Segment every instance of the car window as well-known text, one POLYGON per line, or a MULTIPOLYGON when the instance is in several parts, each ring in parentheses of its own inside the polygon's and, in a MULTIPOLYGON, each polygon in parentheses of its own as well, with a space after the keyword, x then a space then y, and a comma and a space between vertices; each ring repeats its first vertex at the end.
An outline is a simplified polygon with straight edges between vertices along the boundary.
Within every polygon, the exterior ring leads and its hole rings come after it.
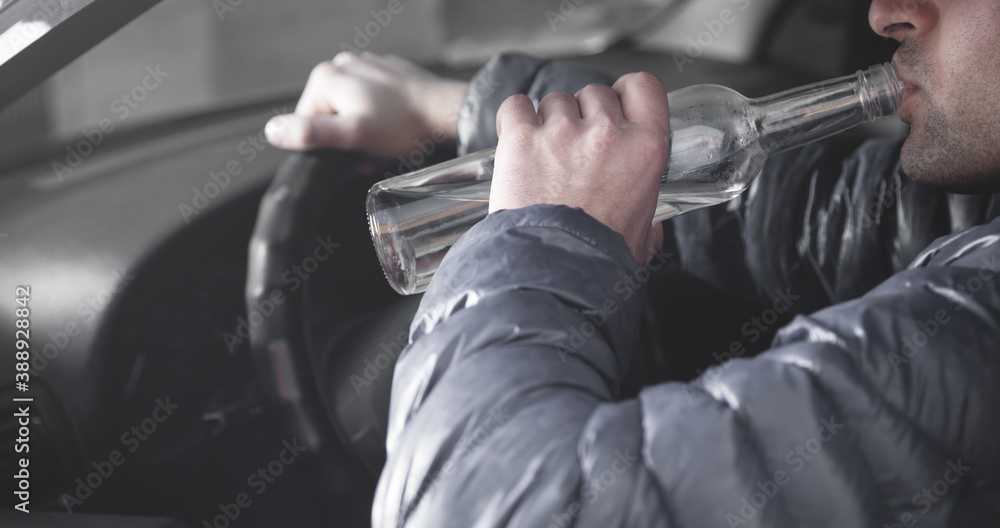
POLYGON ((397 54, 424 63, 468 64, 483 61, 501 49, 519 49, 538 54, 569 55, 598 51, 675 0, 521 0, 514 2, 439 0, 371 0, 343 2, 320 0, 164 0, 45 81, 0 114, 0 142, 32 149, 43 143, 64 143, 94 130, 109 119, 119 131, 170 118, 283 95, 294 96, 303 86, 311 67, 345 49, 397 54))
POLYGON ((597 53, 625 39, 637 49, 661 52, 668 61, 674 51, 682 54, 681 60, 712 60, 741 63, 754 60, 754 45, 772 31, 772 58, 824 77, 838 72, 821 68, 840 65, 846 26, 845 7, 818 6, 811 2, 786 3, 773 0, 517 0, 501 2, 482 0, 370 0, 343 2, 320 0, 164 0, 77 59, 0 113, 0 142, 6 146, 0 158, 35 152, 35 158, 66 162, 62 146, 97 133, 102 123, 114 125, 114 134, 174 118, 269 100, 294 100, 313 66, 343 50, 397 54, 424 64, 437 64, 466 69, 476 67, 501 50, 518 50, 541 56, 567 57, 597 53), (781 9, 792 14, 780 29, 768 25, 781 9), (802 45, 815 39, 816 46, 802 45))

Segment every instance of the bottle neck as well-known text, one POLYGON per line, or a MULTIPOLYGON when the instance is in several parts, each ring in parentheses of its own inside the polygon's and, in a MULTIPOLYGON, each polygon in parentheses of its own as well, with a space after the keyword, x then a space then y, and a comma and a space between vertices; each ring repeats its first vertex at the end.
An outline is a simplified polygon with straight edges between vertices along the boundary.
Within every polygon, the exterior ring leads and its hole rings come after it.
POLYGON ((793 149, 847 130, 861 124, 896 115, 902 100, 902 87, 894 65, 887 63, 844 77, 806 86, 752 101, 755 107, 760 135, 760 146, 771 155, 793 149))

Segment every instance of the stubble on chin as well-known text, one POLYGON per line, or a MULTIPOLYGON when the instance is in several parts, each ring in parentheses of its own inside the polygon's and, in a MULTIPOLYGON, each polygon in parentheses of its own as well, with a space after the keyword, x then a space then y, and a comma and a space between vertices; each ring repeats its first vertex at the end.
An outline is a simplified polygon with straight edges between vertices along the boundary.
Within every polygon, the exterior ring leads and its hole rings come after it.
POLYGON ((930 84, 932 68, 926 55, 919 53, 911 42, 903 42, 897 54, 897 63, 902 64, 913 82, 922 88, 917 95, 919 106, 911 125, 911 131, 902 148, 901 159, 903 172, 914 181, 958 193, 1000 192, 1000 109, 991 106, 989 94, 976 93, 975 85, 971 85, 969 90, 960 94, 967 101, 957 101, 949 107, 958 109, 950 111, 934 97, 940 93, 930 84))

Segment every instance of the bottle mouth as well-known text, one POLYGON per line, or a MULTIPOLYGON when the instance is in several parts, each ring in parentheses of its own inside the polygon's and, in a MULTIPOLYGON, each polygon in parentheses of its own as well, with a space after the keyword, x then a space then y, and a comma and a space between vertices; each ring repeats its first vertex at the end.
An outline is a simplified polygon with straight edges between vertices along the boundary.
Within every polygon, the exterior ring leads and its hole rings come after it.
POLYGON ((376 192, 382 184, 376 184, 369 193, 366 203, 366 210, 369 222, 369 229, 376 253, 387 281, 396 292, 402 295, 408 295, 416 292, 408 271, 412 266, 413 255, 408 255, 403 251, 408 247, 396 238, 390 229, 384 229, 383 222, 387 223, 391 214, 393 204, 379 203, 380 193, 376 192))
POLYGON ((898 74, 896 66, 892 63, 886 63, 874 66, 867 70, 858 72, 859 92, 864 110, 870 122, 879 119, 898 115, 903 98, 903 84, 898 74))

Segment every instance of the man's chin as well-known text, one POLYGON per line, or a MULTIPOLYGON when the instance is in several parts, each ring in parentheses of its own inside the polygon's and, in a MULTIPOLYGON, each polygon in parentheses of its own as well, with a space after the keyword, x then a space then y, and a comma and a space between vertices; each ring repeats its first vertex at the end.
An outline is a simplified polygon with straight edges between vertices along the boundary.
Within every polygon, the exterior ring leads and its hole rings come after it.
POLYGON ((977 148, 976 143, 969 140, 968 133, 956 134, 946 120, 923 117, 910 122, 910 132, 901 148, 901 170, 906 177, 920 184, 957 194, 984 194, 1000 192, 1000 157, 986 148, 977 148), (954 140, 955 136, 965 138, 959 142, 954 140))
POLYGON ((955 194, 988 194, 1000 192, 1000 171, 995 170, 989 171, 960 167, 961 163, 953 160, 949 163, 945 162, 943 157, 929 159, 925 156, 915 156, 907 153, 907 147, 905 143, 901 156, 901 172, 909 179, 920 184, 955 194))

